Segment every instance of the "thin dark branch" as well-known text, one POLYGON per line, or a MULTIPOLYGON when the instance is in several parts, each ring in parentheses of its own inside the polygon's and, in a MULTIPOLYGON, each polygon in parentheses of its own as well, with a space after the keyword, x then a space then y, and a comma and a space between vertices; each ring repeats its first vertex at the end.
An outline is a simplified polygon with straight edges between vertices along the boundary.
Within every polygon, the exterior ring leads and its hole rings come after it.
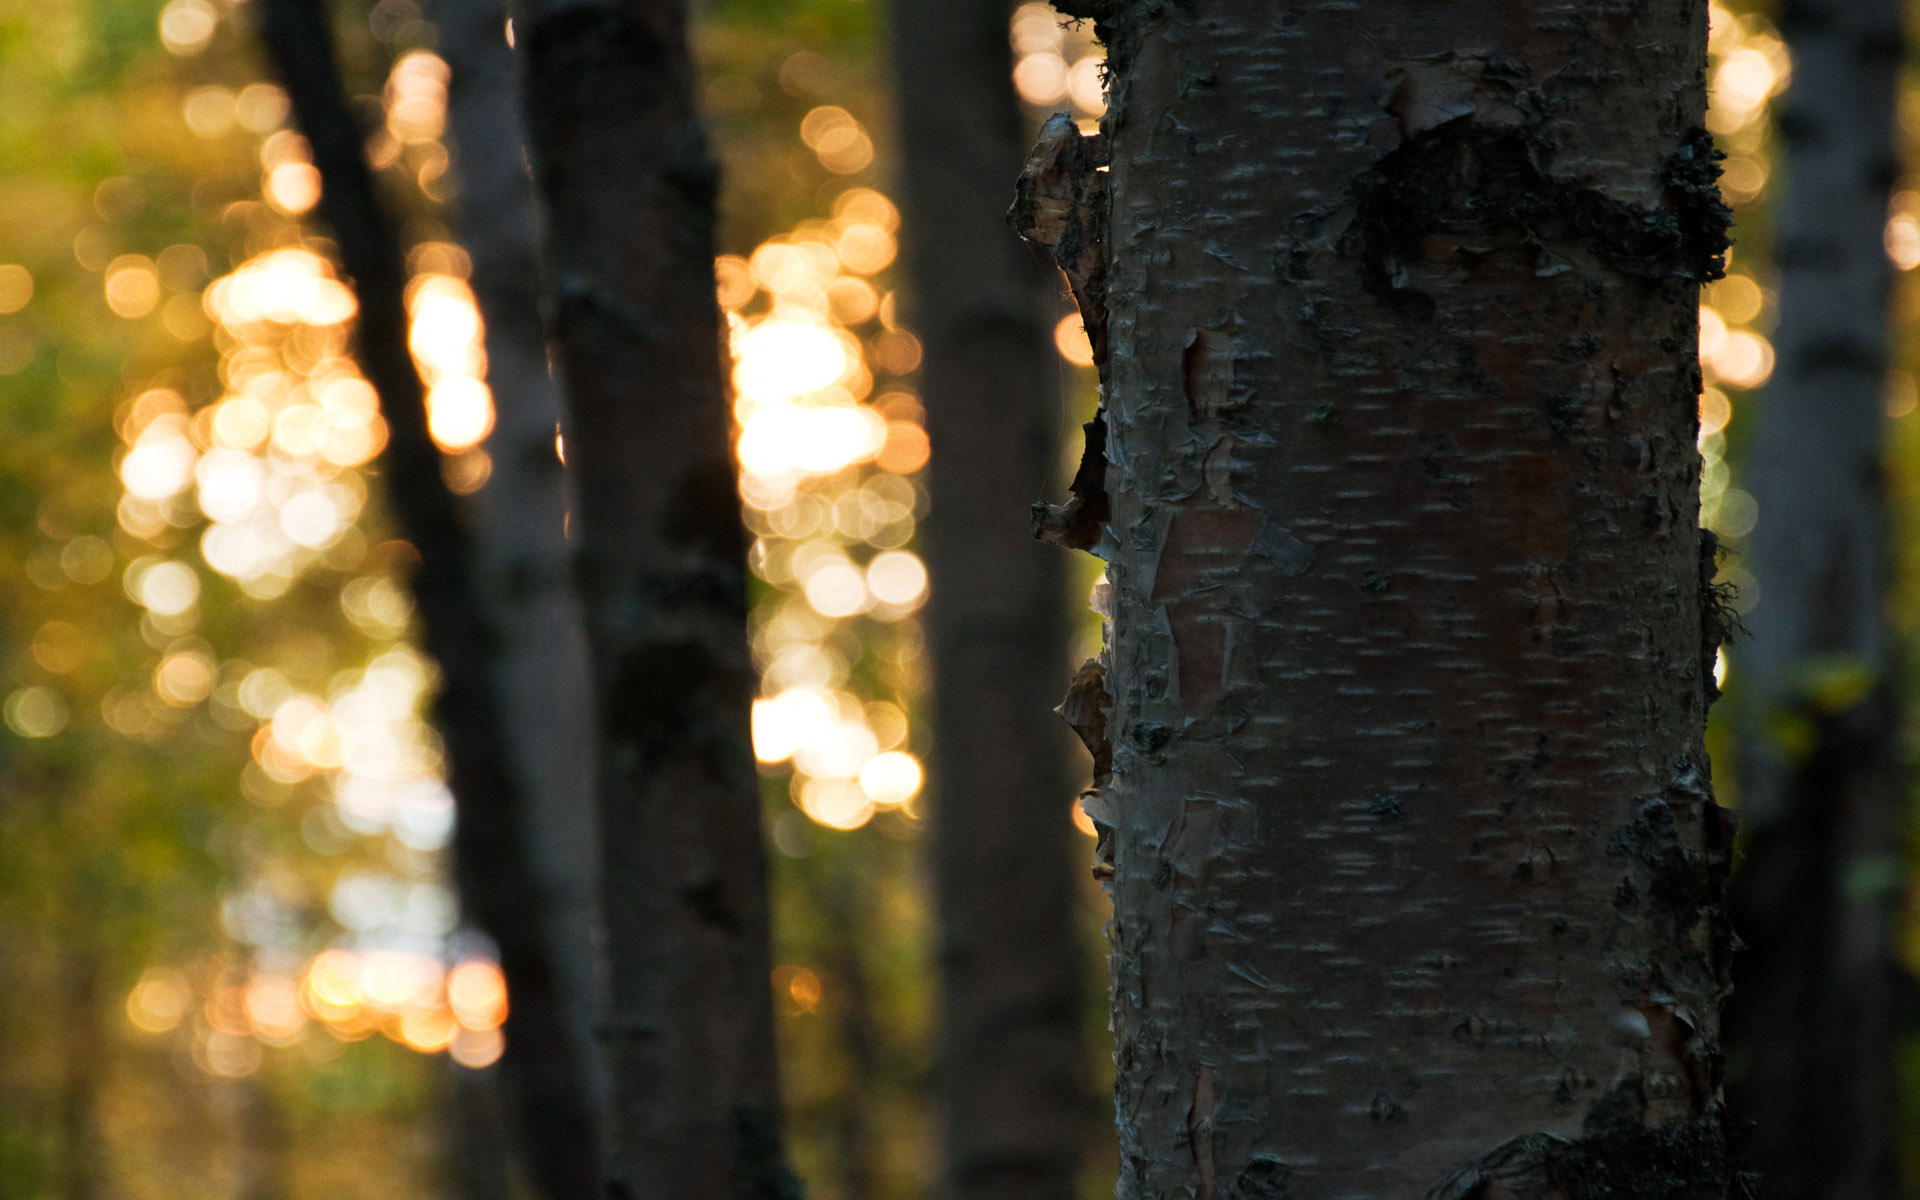
POLYGON ((552 1200, 589 1196, 598 1185, 594 1123, 573 1049, 565 1033, 542 918, 543 903, 522 836, 524 815, 492 676, 494 637, 472 592, 474 552, 455 498, 443 484, 439 451, 428 434, 424 389, 408 348, 404 256, 363 154, 363 131, 349 109, 333 53, 325 11, 317 0, 264 0, 262 34, 323 181, 319 212, 338 240, 341 263, 358 296, 357 351, 361 368, 379 395, 390 438, 382 464, 394 517, 421 557, 413 581, 426 650, 443 672, 433 718, 447 748, 449 782, 460 806, 454 869, 465 911, 498 942, 511 997, 505 1065, 532 1174, 552 1200))

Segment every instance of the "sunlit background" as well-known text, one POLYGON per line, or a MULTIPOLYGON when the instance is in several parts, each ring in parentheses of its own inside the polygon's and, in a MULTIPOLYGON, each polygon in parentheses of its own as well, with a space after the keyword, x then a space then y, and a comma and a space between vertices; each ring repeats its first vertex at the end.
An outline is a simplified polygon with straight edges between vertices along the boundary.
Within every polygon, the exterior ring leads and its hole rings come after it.
MULTIPOLYGON (((302 1105, 391 1112, 421 1103, 399 1060, 359 1053, 369 1040, 482 1071, 499 1057, 509 997, 486 939, 462 926, 443 857, 456 819, 438 739, 422 718, 436 673, 418 649, 404 574, 413 556, 384 518, 377 462, 387 437, 377 398, 349 355, 357 301, 334 267, 327 231, 310 220, 322 185, 279 87, 255 76, 246 8, 219 0, 174 0, 162 7, 77 4, 51 19, 0 3, 7 59, 38 58, 47 74, 11 73, 4 96, 22 119, 74 98, 76 65, 92 64, 84 161, 43 185, 16 174, 5 192, 57 236, 0 241, 0 377, 21 406, 83 392, 113 434, 113 501, 99 511, 91 483, 52 488, 20 557, 32 595, 9 614, 31 631, 0 710, 22 753, 107 761, 122 742, 195 767, 197 805, 169 815, 103 792, 100 803, 135 821, 196 824, 207 859, 193 885, 162 871, 153 888, 215 888, 178 926, 98 948, 100 1029, 131 1058, 244 1088, 246 1107, 275 1097, 290 1129, 302 1105), (100 626, 118 620, 129 633, 94 671, 100 626), (76 369, 75 320, 98 332, 88 370, 76 369)), ((928 898, 915 866, 926 735, 914 721, 929 672, 918 615, 933 585, 915 546, 929 448, 914 382, 921 346, 895 316, 899 213, 889 194, 888 136, 870 29, 827 12, 835 0, 773 31, 716 20, 700 31, 708 108, 738 187, 714 274, 731 346, 742 516, 751 533, 752 644, 762 683, 752 714, 753 747, 770 785, 770 841, 796 867, 775 880, 811 916, 787 923, 773 980, 787 1041, 799 1164, 829 1197, 863 1176, 884 1195, 916 1193, 927 1184, 928 898), (849 1111, 850 1072, 913 1099, 849 1111), (884 1144, 863 1167, 844 1144, 850 1123, 884 1144), (880 842, 832 841, 873 825, 880 842), (838 1031, 812 1038, 808 1018, 838 1031)), ((459 180, 443 138, 450 70, 432 50, 433 29, 409 0, 385 0, 343 25, 347 68, 361 75, 370 161, 407 199, 410 335, 448 485, 464 495, 486 488, 494 411, 468 256, 448 231, 459 180)), ((1101 110, 1098 48, 1042 5, 1024 6, 1009 26, 1013 86, 1039 112, 1070 105, 1090 127, 1101 110)), ((343 1167, 264 1166, 255 1124, 218 1111, 197 1138, 229 1177, 339 1178, 343 1167)), ((147 1112, 122 1123, 123 1148, 97 1174, 140 1194, 183 1195, 180 1181, 137 1166, 183 1120, 147 1112)), ((0 1175, 55 1184, 34 1171, 107 1133, 49 1121, 11 1159, 0 1130, 0 1175)), ((157 1083, 131 1066, 127 1090, 75 1077, 73 1099, 150 1110, 157 1083)), ((41 1071, 0 1068, 9 1097, 78 1065, 54 1054, 41 1071)), ((1066 362, 1091 365, 1078 318, 1062 318, 1056 339, 1066 362)), ((401 1141, 386 1148, 399 1162, 435 1151, 401 1141)), ((27 145, 33 122, 13 119, 10 144, 27 145)))

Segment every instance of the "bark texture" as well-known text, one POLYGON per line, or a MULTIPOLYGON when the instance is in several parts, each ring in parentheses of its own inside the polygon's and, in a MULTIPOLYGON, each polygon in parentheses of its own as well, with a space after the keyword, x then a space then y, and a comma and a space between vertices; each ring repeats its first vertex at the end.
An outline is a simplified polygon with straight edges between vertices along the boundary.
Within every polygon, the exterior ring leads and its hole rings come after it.
POLYGON ((773 1040, 758 783, 747 727, 755 679, 747 647, 744 548, 732 463, 713 268, 715 170, 695 114, 683 14, 678 1, 528 2, 515 9, 527 125, 548 232, 549 321, 566 405, 569 454, 576 486, 577 573, 586 620, 600 741, 600 911, 606 956, 603 1046, 611 1079, 607 1192, 612 1197, 731 1200, 787 1194, 793 1186, 782 1160, 773 1040))
POLYGON ((1896 1196, 1896 1053, 1903 988, 1894 939, 1905 892, 1893 653, 1884 608, 1889 582, 1882 401, 1888 355, 1887 303, 1893 272, 1882 241, 1896 165, 1895 118, 1904 21, 1898 0, 1799 0, 1782 13, 1795 71, 1782 113, 1784 192, 1777 213, 1780 308, 1777 369, 1766 391, 1746 481, 1761 506, 1748 557, 1761 591, 1733 660, 1743 717, 1738 798, 1748 838, 1734 893, 1736 922, 1746 943, 1728 1016, 1735 1116, 1754 1123, 1754 1158, 1767 1198, 1896 1196))
POLYGON ((1104 142, 1112 173, 1069 190, 1108 198, 1104 245, 1110 375, 1105 422, 1112 778, 1095 809, 1109 831, 1121 1197, 1686 1198, 1727 1196, 1733 1182, 1720 1095, 1719 1012, 1732 942, 1720 902, 1731 824, 1712 799, 1702 738, 1718 626, 1697 518, 1697 285, 1720 270, 1727 221, 1703 119, 1706 3, 1550 0, 1517 8, 1473 3, 1106 0, 1073 6, 1098 19, 1113 75, 1104 142))
POLYGON ((925 548, 934 585, 927 620, 934 660, 933 844, 943 988, 939 1097, 943 1106, 946 1188, 953 1200, 1062 1200, 1073 1195, 1088 1113, 1071 855, 1069 738, 1049 716, 1065 654, 1064 568, 1058 555, 1025 542, 1026 512, 1009 498, 1030 493, 1053 473, 1059 417, 1059 369, 1041 303, 1053 282, 1043 260, 1009 237, 999 212, 1024 149, 1007 45, 1008 5, 997 0, 893 0, 892 23, 900 109, 905 254, 912 300, 909 322, 924 341, 921 389, 933 448, 925 548))
POLYGON ((262 35, 290 97, 294 118, 309 142, 324 185, 318 211, 338 239, 341 264, 357 296, 356 354, 362 371, 379 396, 390 439, 381 461, 394 518, 421 556, 412 581, 425 649, 442 671, 432 716, 446 747, 448 782, 460 807, 454 847, 455 874, 464 911, 497 942, 511 997, 503 1058, 532 1175, 551 1200, 588 1195, 596 1181, 592 1115, 569 1040, 546 935, 544 900, 523 834, 527 818, 496 686, 495 634, 474 594, 477 557, 453 495, 444 487, 440 453, 428 434, 424 390, 409 351, 404 259, 392 222, 382 208, 363 154, 364 135, 348 108, 334 57, 324 8, 315 0, 267 0, 262 10, 262 35))
POLYGON ((555 443, 561 411, 549 370, 541 315, 538 220, 520 121, 515 61, 503 35, 508 12, 504 0, 438 0, 428 7, 439 31, 438 48, 452 70, 447 115, 461 185, 456 226, 472 260, 471 285, 484 320, 488 382, 494 397, 497 424, 487 444, 494 463, 488 483, 471 501, 482 595, 501 634, 496 673, 527 805, 529 850, 542 894, 561 1004, 574 1050, 597 1107, 605 1102, 606 1078, 597 1047, 594 912, 596 861, 592 791, 594 741, 584 640, 565 535, 567 491, 555 443))

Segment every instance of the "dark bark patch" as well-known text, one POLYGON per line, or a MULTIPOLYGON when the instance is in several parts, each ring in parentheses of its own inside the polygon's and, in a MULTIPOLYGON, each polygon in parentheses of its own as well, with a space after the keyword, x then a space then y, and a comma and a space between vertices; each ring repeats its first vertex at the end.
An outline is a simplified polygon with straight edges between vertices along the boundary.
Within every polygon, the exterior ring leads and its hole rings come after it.
POLYGON ((1144 723, 1133 727, 1128 735, 1142 753, 1149 756, 1157 754, 1163 750, 1171 739, 1172 731, 1166 726, 1155 723, 1144 723))
POLYGON ((1408 264, 1423 258, 1429 235, 1519 232, 1545 273, 1564 271, 1555 249, 1577 247, 1620 274, 1657 284, 1704 283, 1722 275, 1732 217, 1718 193, 1719 157, 1705 131, 1694 130, 1669 159, 1663 173, 1664 203, 1655 209, 1624 203, 1582 180, 1551 175, 1552 146, 1537 130, 1482 126, 1465 117, 1424 130, 1387 154, 1353 185, 1357 214, 1341 243, 1342 251, 1361 258, 1367 288, 1385 303, 1416 318, 1431 314, 1432 300, 1409 286, 1408 264))
POLYGON ((1670 803, 1662 795, 1641 799, 1631 821, 1615 830, 1606 847, 1610 856, 1635 859, 1651 871, 1648 890, 1653 901, 1672 913, 1692 916, 1713 898, 1700 856, 1684 848, 1670 803))
POLYGON ((735 1112, 735 1135, 732 1155, 737 1194, 743 1200, 802 1200, 805 1190, 797 1175, 784 1164, 777 1114, 763 1105, 741 1105, 735 1112))
POLYGON ((1683 143, 1668 160, 1665 175, 1667 197, 1678 217, 1693 278, 1703 283, 1723 278, 1725 271, 1725 254, 1732 244, 1733 212, 1723 199, 1718 185, 1724 153, 1714 148, 1710 133, 1697 127, 1689 131, 1683 143))
POLYGON ((1107 465, 1105 457, 1106 427, 1103 411, 1083 426, 1085 441, 1082 458, 1070 487, 1070 499, 1063 505, 1053 505, 1040 500, 1032 505, 1033 536, 1038 540, 1071 549, 1091 550, 1099 541, 1102 528, 1111 517, 1110 503, 1105 484, 1107 465))
POLYGON ((664 535, 677 545, 729 562, 741 559, 744 550, 736 479, 730 462, 718 454, 694 466, 682 480, 663 516, 662 527, 664 535))
POLYGON ((1290 1183, 1292 1169, 1284 1160, 1270 1155, 1255 1155, 1236 1176, 1233 1187, 1234 1194, 1242 1200, 1288 1200, 1293 1195, 1290 1183))
POLYGON ((721 706, 709 694, 737 676, 737 668, 719 660, 709 648, 695 641, 651 641, 636 646, 620 661, 613 686, 607 690, 602 722, 612 745, 638 752, 637 770, 645 770, 664 759, 691 757, 702 763, 709 778, 732 779, 738 742, 731 729, 716 726, 703 718, 721 706))
POLYGON ((1314 564, 1317 555, 1314 547, 1268 519, 1262 518, 1259 528, 1254 538, 1252 550, 1275 564, 1288 578, 1296 578, 1306 573, 1314 564))
POLYGON ((523 35, 527 38, 526 59, 531 70, 557 69, 565 72, 622 67, 662 77, 673 60, 671 44, 644 22, 611 5, 576 5, 554 8, 533 21, 523 35))
POLYGON ((1716 1104, 1696 1118, 1670 1121, 1649 1129, 1640 1118, 1646 1107, 1637 1081, 1629 1081, 1591 1104, 1578 1140, 1542 1132, 1513 1138, 1456 1169, 1427 1193, 1427 1200, 1620 1200, 1722 1200, 1750 1194, 1751 1182, 1736 1167, 1725 1137, 1724 1118, 1716 1104))
POLYGON ((694 882, 681 890, 682 901, 701 924, 720 929, 730 936, 740 935, 743 925, 727 894, 726 881, 717 875, 709 875, 694 882))

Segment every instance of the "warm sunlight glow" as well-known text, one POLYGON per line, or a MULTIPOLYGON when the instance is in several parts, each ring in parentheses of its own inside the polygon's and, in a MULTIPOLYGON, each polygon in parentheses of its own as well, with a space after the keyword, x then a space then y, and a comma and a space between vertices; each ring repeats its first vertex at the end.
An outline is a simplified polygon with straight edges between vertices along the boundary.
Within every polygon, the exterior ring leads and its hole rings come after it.
POLYGON ((433 385, 428 394, 429 432, 443 450, 456 451, 476 445, 486 438, 494 425, 494 410, 490 391, 484 383, 468 377, 450 376, 433 385))
POLYGON ((507 1013, 507 992, 504 978, 496 964, 483 960, 469 960, 454 968, 447 979, 447 993, 452 1012, 461 1025, 470 1030, 485 1031, 496 1029, 505 1021, 507 1013))
POLYGON ((209 44, 216 30, 221 12, 208 0, 173 0, 162 10, 158 23, 161 42, 170 53, 183 56, 197 54, 209 44))
POLYGON ((1078 367, 1091 367, 1095 365, 1092 347, 1081 318, 1077 313, 1062 318, 1055 327, 1054 340, 1058 352, 1070 363, 1078 367))
POLYGON ((147 315, 157 306, 161 295, 160 282, 151 260, 142 255, 126 255, 113 260, 106 269, 104 286, 107 303, 116 315, 126 318, 135 318, 147 315))
POLYGON ((266 196, 276 208, 290 215, 305 214, 317 204, 321 193, 321 178, 318 170, 308 162, 283 162, 269 169, 265 181, 266 196))
POLYGON ((834 705, 816 689, 791 688, 770 699, 755 701, 752 708, 752 737, 756 756, 762 763, 775 763, 787 760, 801 747, 814 743, 825 735, 834 720, 834 705))
POLYGON ((917 556, 907 551, 887 551, 876 556, 867 569, 866 583, 875 598, 883 603, 898 607, 917 606, 924 598, 927 589, 928 577, 925 566, 917 556))
POLYGON ((912 799, 920 791, 924 776, 918 760, 911 754, 901 751, 887 751, 874 756, 860 770, 858 780, 861 789, 879 808, 896 807, 912 799))
POLYGON ((1898 270, 1909 271, 1920 265, 1920 216, 1910 212, 1900 212, 1890 218, 1884 230, 1884 246, 1889 258, 1898 270))
POLYGON ((34 282, 32 274, 26 267, 16 264, 0 264, 0 314, 9 314, 17 312, 26 307, 34 293, 34 282))

